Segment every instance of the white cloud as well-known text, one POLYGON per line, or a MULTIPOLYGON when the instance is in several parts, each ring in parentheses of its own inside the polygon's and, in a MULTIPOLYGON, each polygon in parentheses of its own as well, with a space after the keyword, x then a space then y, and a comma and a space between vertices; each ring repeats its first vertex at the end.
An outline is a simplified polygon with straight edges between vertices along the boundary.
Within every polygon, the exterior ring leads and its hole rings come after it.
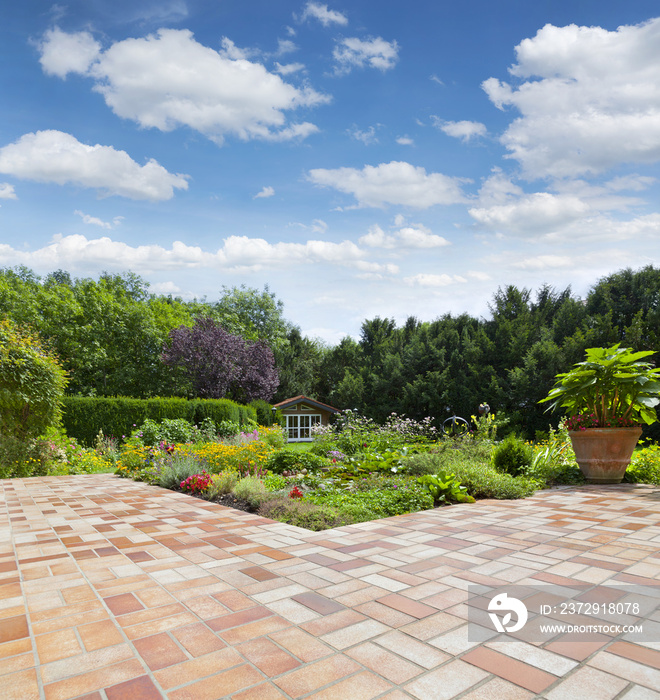
POLYGON ((403 282, 410 286, 435 287, 443 287, 455 284, 457 283, 462 284, 467 282, 467 280, 461 276, 456 275, 420 273, 416 275, 404 278, 403 282))
POLYGON ((383 71, 394 68, 398 60, 398 45, 396 41, 388 42, 380 37, 364 40, 354 37, 340 40, 333 51, 333 56, 336 62, 336 74, 347 74, 354 68, 370 67, 383 71))
MULTIPOLYGON (((183 290, 171 280, 166 282, 156 283, 150 285, 150 289, 153 293, 158 294, 177 296, 184 296, 183 290)), ((186 297, 194 297, 195 295, 187 292, 186 297)))
POLYGON ((33 251, 17 249, 7 244, 0 244, 0 265, 22 264, 39 269, 71 269, 96 267, 100 269, 130 269, 140 273, 168 270, 204 269, 241 271, 286 268, 298 265, 320 263, 352 268, 360 272, 388 273, 397 267, 364 261, 365 253, 355 243, 348 241, 337 243, 312 239, 304 243, 270 242, 263 239, 240 236, 229 236, 218 251, 206 251, 198 246, 191 246, 176 240, 169 248, 159 245, 132 245, 106 237, 91 239, 79 234, 64 236, 57 234, 49 245, 33 251))
POLYGON ((366 166, 361 170, 346 167, 335 169, 314 169, 309 172, 309 179, 317 185, 331 187, 341 192, 354 195, 360 207, 383 207, 389 204, 400 205, 423 209, 440 204, 452 204, 466 201, 460 186, 463 180, 438 173, 427 173, 424 168, 414 166, 406 162, 393 161, 375 166, 366 166))
POLYGON ((414 145, 414 143, 413 139, 407 136, 401 136, 396 139, 396 143, 400 145, 414 145))
POLYGON ((0 183, 0 199, 18 199, 14 189, 13 185, 6 183, 0 183))
POLYGON ((545 255, 541 255, 525 258, 512 263, 512 267, 520 269, 540 271, 550 269, 563 269, 573 267, 576 263, 575 257, 567 255, 556 255, 549 254, 545 255))
POLYGON ((420 224, 413 226, 405 227, 399 230, 397 235, 401 246, 409 248, 426 249, 443 247, 451 244, 448 240, 436 234, 432 234, 430 230, 420 224))
POLYGON ((435 126, 446 134, 455 138, 459 138, 465 142, 469 141, 475 137, 484 137, 487 133, 487 129, 485 125, 479 122, 467 121, 464 120, 456 122, 450 121, 444 121, 433 115, 431 118, 435 126))
POLYGON ((314 2, 308 2, 301 16, 300 21, 304 21, 310 19, 317 19, 322 25, 326 27, 333 24, 344 26, 348 24, 348 18, 343 14, 337 11, 329 10, 327 5, 314 2))
POLYGON ((288 39, 278 39, 278 47, 276 55, 280 56, 297 51, 298 49, 297 45, 292 40, 288 39))
POLYGON ((576 197, 569 195, 555 195, 545 192, 541 192, 523 196, 509 203, 478 208, 470 208, 469 213, 475 220, 487 228, 508 234, 533 237, 542 234, 547 234, 564 228, 570 223, 584 218, 590 211, 589 205, 576 197))
POLYGON ((368 228, 368 233, 361 237, 360 236, 359 242, 363 245, 376 248, 388 248, 390 249, 396 247, 396 238, 386 234, 379 225, 376 224, 368 228))
POLYGON ((101 53, 101 46, 88 31, 68 34, 56 27, 45 32, 44 37, 39 46, 41 54, 40 62, 45 73, 59 77, 64 79, 71 72, 84 74, 101 53))
POLYGON ((598 174, 625 162, 651 163, 660 159, 660 88, 657 78, 660 68, 660 17, 638 25, 620 27, 614 32, 598 27, 545 25, 533 38, 522 41, 516 48, 517 62, 509 71, 522 81, 517 87, 492 77, 483 83, 483 88, 496 107, 514 106, 522 116, 513 121, 501 138, 511 157, 519 161, 527 177, 572 177, 598 174))
POLYGON ((269 186, 264 186, 262 190, 255 195, 254 195, 253 199, 260 198, 267 198, 272 197, 275 193, 274 187, 269 186))
POLYGON ((0 172, 20 178, 44 183, 67 184, 97 189, 101 195, 117 195, 137 200, 161 201, 171 199, 175 189, 188 189, 186 175, 170 173, 153 159, 141 166, 130 158, 126 152, 117 150, 109 146, 83 144, 71 135, 60 131, 50 130, 26 134, 17 141, 0 149, 0 172))
POLYGON ((360 130, 355 126, 351 129, 347 130, 347 132, 352 138, 361 142, 366 145, 370 145, 378 143, 378 139, 376 135, 376 131, 374 125, 365 130, 360 130))
POLYGON ((449 241, 442 237, 431 233, 429 229, 420 224, 404 227, 390 235, 386 234, 379 225, 375 224, 368 229, 368 233, 359 239, 360 244, 373 248, 396 249, 426 249, 442 247, 450 245, 449 241))
POLYGON ((305 69, 305 65, 302 63, 280 64, 279 62, 275 62, 276 71, 282 75, 288 75, 296 73, 301 71, 305 69))
POLYGON ((76 56, 68 47, 72 43, 82 43, 81 34, 66 34, 60 31, 47 33, 41 46, 43 68, 57 75, 74 70, 95 79, 94 90, 102 94, 108 106, 120 117, 133 120, 142 126, 169 131, 184 125, 198 131, 219 144, 228 133, 243 139, 284 140, 303 138, 319 130, 314 124, 288 122, 286 113, 301 107, 310 107, 329 102, 329 98, 308 87, 296 88, 258 63, 248 60, 248 51, 237 47, 228 39, 223 39, 223 49, 219 52, 197 42, 189 30, 160 29, 157 34, 135 39, 128 39, 115 43, 89 63, 90 51, 76 65, 72 57, 59 66, 53 57, 63 49, 76 56))
POLYGON ((95 225, 104 228, 108 229, 112 229, 112 224, 108 222, 105 222, 99 218, 83 213, 82 211, 76 210, 74 214, 81 217, 84 223, 90 225, 95 225))
POLYGON ((523 196, 523 192, 522 188, 515 184, 498 168, 493 168, 493 174, 486 179, 479 191, 479 203, 484 207, 490 207, 494 205, 500 205, 523 196))

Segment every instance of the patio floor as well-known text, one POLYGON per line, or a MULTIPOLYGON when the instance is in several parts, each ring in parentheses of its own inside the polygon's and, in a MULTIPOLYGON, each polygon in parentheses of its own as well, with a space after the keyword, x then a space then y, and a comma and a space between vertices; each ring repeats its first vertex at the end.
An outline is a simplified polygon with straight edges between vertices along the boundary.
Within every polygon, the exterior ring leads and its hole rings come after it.
POLYGON ((660 588, 660 488, 630 485, 568 488, 543 492, 522 501, 482 501, 314 533, 176 493, 106 475, 0 480, 4 506, 0 514, 0 697, 4 699, 172 700, 309 698, 329 700, 480 698, 610 699, 643 700, 660 697, 660 612, 656 609, 649 624, 656 637, 643 643, 603 636, 592 642, 569 642, 560 635, 546 642, 505 641, 495 632, 481 644, 467 640, 467 586, 474 583, 494 588, 516 583, 570 585, 633 584, 660 588))

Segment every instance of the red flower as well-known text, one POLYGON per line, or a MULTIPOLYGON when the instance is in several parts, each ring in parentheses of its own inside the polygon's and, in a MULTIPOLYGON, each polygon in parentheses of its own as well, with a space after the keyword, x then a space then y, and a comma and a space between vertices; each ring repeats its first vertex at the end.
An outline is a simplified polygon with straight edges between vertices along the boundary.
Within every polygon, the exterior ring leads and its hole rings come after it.
POLYGON ((300 490, 298 486, 296 486, 289 492, 289 497, 293 499, 298 498, 302 498, 303 494, 301 490, 300 490))

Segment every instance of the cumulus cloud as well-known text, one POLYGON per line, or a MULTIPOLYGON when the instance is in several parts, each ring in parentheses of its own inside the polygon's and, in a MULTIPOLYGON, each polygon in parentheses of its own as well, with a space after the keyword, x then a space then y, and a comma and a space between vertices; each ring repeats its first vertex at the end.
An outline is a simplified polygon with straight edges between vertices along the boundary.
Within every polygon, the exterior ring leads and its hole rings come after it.
POLYGON ((421 224, 416 224, 404 227, 390 234, 386 234, 378 224, 369 227, 367 234, 359 238, 359 243, 368 247, 390 249, 428 249, 442 247, 450 245, 449 241, 442 237, 434 234, 427 228, 421 224))
POLYGON ((45 32, 42 40, 38 46, 41 54, 40 62, 45 73, 65 79, 69 73, 86 73, 92 64, 99 56, 101 52, 101 46, 88 31, 69 34, 56 27, 45 32))
POLYGON ((157 244, 134 246, 105 236, 91 240, 80 234, 64 236, 59 234, 45 247, 32 251, 14 248, 8 244, 0 244, 0 265, 22 264, 39 269, 73 269, 95 267, 102 269, 130 269, 140 273, 168 270, 203 269, 244 271, 248 270, 279 269, 298 265, 320 263, 352 268, 360 272, 387 273, 397 267, 365 261, 365 252, 351 241, 337 243, 312 239, 304 243, 277 242, 271 243, 263 239, 244 236, 228 236, 217 251, 209 251, 176 240, 169 248, 157 244))
POLYGON ((537 235, 550 233, 564 228, 570 223, 585 217, 590 210, 589 206, 579 198, 569 195, 555 195, 545 192, 541 192, 523 196, 513 202, 487 207, 477 207, 468 209, 470 216, 486 228, 508 234, 533 237, 537 235))
POLYGON ((0 183, 0 199, 18 199, 16 194, 13 185, 6 183, 0 183))
POLYGON ((267 198, 272 197, 275 193, 274 187, 269 186, 264 186, 262 190, 255 195, 254 195, 253 199, 260 198, 267 198))
POLYGON ((0 172, 26 180, 63 185, 69 184, 98 190, 101 196, 117 195, 136 200, 161 201, 171 199, 175 189, 188 189, 187 176, 170 173, 153 159, 141 167, 124 151, 116 150, 109 146, 83 144, 70 134, 54 130, 26 134, 17 141, 0 149, 0 172))
POLYGON ((427 173, 424 168, 414 166, 406 162, 393 161, 375 166, 365 166, 362 170, 346 167, 335 169, 314 169, 309 172, 308 178, 317 185, 331 187, 341 192, 354 195, 360 207, 384 207, 389 204, 408 206, 414 208, 423 209, 440 204, 452 204, 466 201, 461 189, 462 178, 454 178, 438 173, 427 173))
POLYGON ((501 138, 511 157, 520 163, 527 177, 570 177, 599 174, 624 162, 652 163, 660 159, 660 90, 657 78, 660 68, 660 17, 644 23, 609 31, 599 27, 570 26, 558 27, 548 24, 538 31, 535 37, 523 40, 516 48, 517 61, 509 72, 522 82, 515 86, 492 77, 481 85, 493 103, 500 109, 510 105, 522 114, 512 122, 501 138))
POLYGON ((363 40, 355 37, 340 40, 333 50, 333 57, 336 63, 336 74, 347 74, 354 68, 361 68, 368 67, 385 71, 393 68, 398 60, 398 45, 396 41, 389 42, 380 37, 363 40))
POLYGON ((484 137, 487 133, 487 129, 485 125, 479 122, 467 121, 443 121, 436 116, 432 116, 432 120, 435 126, 449 136, 460 139, 467 142, 476 137, 484 137))
POLYGON ((400 145, 414 145, 414 143, 413 139, 407 136, 401 136, 396 139, 396 143, 400 145))
POLYGON ((348 24, 348 18, 343 14, 334 10, 329 10, 327 5, 314 2, 308 2, 299 20, 302 21, 313 19, 317 20, 324 26, 337 25, 344 26, 348 24))
POLYGON ((314 124, 289 122, 286 113, 301 107, 311 107, 329 102, 329 98, 308 87, 296 88, 258 63, 248 60, 248 53, 225 38, 221 52, 197 43, 189 30, 160 29, 155 35, 116 42, 103 52, 70 48, 71 44, 87 46, 89 39, 87 33, 67 34, 57 29, 46 34, 41 44, 41 60, 45 71, 62 77, 73 70, 95 80, 94 90, 103 95, 107 105, 120 117, 133 120, 142 126, 168 131, 183 126, 195 129, 220 145, 228 133, 241 139, 286 140, 305 138, 319 129, 314 124), (58 58, 62 50, 67 58, 58 58))

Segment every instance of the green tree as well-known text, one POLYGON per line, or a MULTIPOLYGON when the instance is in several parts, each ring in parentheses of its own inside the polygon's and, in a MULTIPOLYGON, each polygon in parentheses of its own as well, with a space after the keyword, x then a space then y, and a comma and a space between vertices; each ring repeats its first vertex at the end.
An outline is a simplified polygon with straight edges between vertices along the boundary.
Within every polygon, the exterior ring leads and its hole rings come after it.
POLYGON ((35 332, 19 325, 6 316, 0 319, 0 473, 3 478, 14 476, 30 476, 30 470, 25 461, 36 439, 49 427, 57 424, 61 416, 61 402, 67 383, 66 374, 53 353, 49 351, 35 332))

